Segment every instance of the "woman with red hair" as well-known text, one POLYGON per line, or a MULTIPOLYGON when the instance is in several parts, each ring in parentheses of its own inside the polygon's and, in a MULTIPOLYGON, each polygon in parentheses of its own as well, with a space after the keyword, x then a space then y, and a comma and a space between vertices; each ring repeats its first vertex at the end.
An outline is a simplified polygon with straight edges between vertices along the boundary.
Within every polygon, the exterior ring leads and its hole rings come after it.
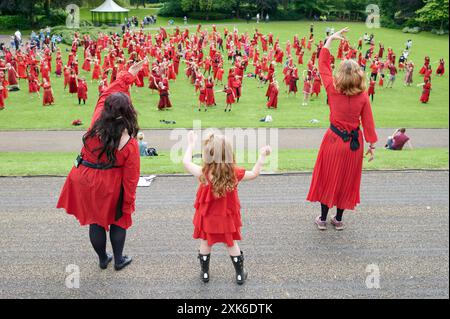
POLYGON ((331 43, 335 40, 345 40, 344 34, 349 30, 345 28, 329 37, 319 57, 319 69, 328 97, 330 112, 330 127, 325 134, 318 155, 307 200, 321 203, 321 214, 316 218, 315 223, 320 230, 325 230, 327 226, 327 216, 330 208, 337 207, 337 215, 331 219, 331 223, 335 226, 336 230, 342 230, 344 226, 342 220, 344 210, 353 210, 360 201, 360 188, 364 150, 363 146, 364 138, 370 144, 367 154, 371 154, 369 161, 374 160, 375 146, 377 138, 370 102, 366 90, 366 75, 355 60, 344 60, 341 64, 335 78, 333 78, 330 62, 330 51, 331 43), (362 133, 360 127, 361 123, 364 130, 362 133))

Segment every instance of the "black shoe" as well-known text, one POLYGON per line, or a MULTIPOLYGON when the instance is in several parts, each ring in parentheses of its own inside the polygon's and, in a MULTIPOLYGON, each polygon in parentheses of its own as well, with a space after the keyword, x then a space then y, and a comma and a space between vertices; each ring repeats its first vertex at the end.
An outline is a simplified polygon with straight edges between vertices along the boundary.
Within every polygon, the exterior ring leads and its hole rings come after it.
POLYGON ((132 258, 127 256, 123 256, 121 261, 120 262, 115 264, 114 267, 116 271, 120 271, 121 270, 127 266, 132 262, 132 258))
POLYGON ((107 269, 107 268, 109 264, 113 259, 113 255, 111 254, 107 254, 107 258, 105 262, 100 261, 99 266, 100 268, 104 270, 107 269))
POLYGON ((212 254, 204 255, 203 255, 199 253, 198 258, 200 261, 201 271, 200 276, 201 280, 205 283, 209 282, 210 276, 209 276, 210 256, 212 254))
POLYGON ((248 276, 248 274, 244 267, 244 256, 242 250, 240 256, 230 256, 231 259, 236 272, 236 281, 238 285, 243 285, 246 280, 248 276))

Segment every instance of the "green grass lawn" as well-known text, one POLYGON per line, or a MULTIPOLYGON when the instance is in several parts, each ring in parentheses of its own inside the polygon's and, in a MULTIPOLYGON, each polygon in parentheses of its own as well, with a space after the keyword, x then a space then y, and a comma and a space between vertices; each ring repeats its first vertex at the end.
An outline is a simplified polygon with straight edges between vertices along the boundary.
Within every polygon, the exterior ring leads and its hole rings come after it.
MULTIPOLYGON (((309 106, 301 106, 301 96, 289 96, 281 90, 278 110, 266 110, 265 89, 258 89, 255 80, 245 79, 243 89, 243 97, 232 113, 223 114, 225 94, 217 94, 218 106, 205 113, 199 114, 196 110, 197 100, 193 88, 185 78, 182 64, 179 79, 171 84, 171 99, 174 106, 170 111, 158 111, 156 107, 158 96, 146 88, 132 89, 133 102, 140 114, 139 123, 142 128, 192 127, 192 120, 201 119, 203 127, 310 127, 312 118, 321 121, 313 126, 327 127, 329 110, 325 103, 325 94, 322 92, 318 99, 311 102, 309 106), (259 119, 270 113, 274 119, 271 124, 260 123, 259 119), (161 124, 160 120, 176 120, 176 125, 161 124)), ((78 106, 77 98, 63 91, 63 80, 52 75, 56 104, 51 107, 43 107, 41 98, 30 97, 27 91, 28 87, 26 81, 21 81, 22 91, 12 92, 6 102, 6 109, 0 112, 0 130, 26 130, 30 129, 49 130, 85 129, 90 120, 97 97, 97 82, 90 84, 90 75, 81 70, 81 75, 86 76, 89 83, 89 100, 87 106, 78 106), (71 127, 71 122, 78 118, 85 122, 84 126, 77 128, 71 127)), ((377 127, 440 128, 448 128, 449 108, 448 78, 447 74, 442 78, 433 77, 433 88, 430 104, 424 105, 419 102, 421 89, 415 86, 407 88, 402 85, 403 74, 400 74, 394 89, 381 89, 377 87, 373 108, 377 127)), ((375 30, 376 42, 381 41, 388 47, 392 47, 399 57, 407 39, 413 39, 413 48, 410 57, 416 64, 416 74, 414 80, 416 84, 421 82, 421 78, 417 75, 425 55, 430 55, 433 62, 442 57, 448 62, 449 58, 449 45, 448 36, 438 36, 425 32, 418 34, 405 34, 398 30, 381 29, 375 30)), ((264 33, 273 32, 283 44, 288 40, 292 41, 294 34, 302 36, 309 32, 309 21, 297 22, 275 22, 267 24, 259 24, 258 28, 264 33)), ((348 36, 354 43, 365 32, 370 32, 363 23, 329 22, 331 23, 316 23, 316 39, 321 38, 327 26, 332 26, 338 29, 349 24, 351 31, 348 36)), ((241 32, 248 32, 251 36, 257 24, 247 24, 243 22, 217 21, 218 29, 222 32, 225 23, 230 30, 236 25, 241 32)), ((277 70, 281 84, 282 78, 281 65, 277 70)), ((308 60, 311 55, 307 51, 304 61, 308 60)), ((166 20, 161 18, 159 23, 164 24, 166 20)), ((63 47, 65 62, 67 53, 63 47)), ((156 9, 138 9, 150 11, 156 9)), ((83 52, 78 52, 81 59, 83 52)), ((434 70, 438 64, 433 64, 434 70)), ((80 69, 83 61, 80 60, 80 69)), ((252 66, 249 71, 254 71, 252 66)))
MULTIPOLYGON (((73 165, 76 153, 5 153, 0 153, 0 176, 25 176, 50 175, 65 176, 69 171, 73 165)), ((375 161, 369 163, 365 161, 364 166, 364 170, 398 169, 448 169, 449 165, 449 153, 448 148, 432 148, 426 149, 405 150, 400 152, 390 151, 382 149, 378 150, 375 161)), ((297 172, 312 171, 317 154, 317 150, 280 150, 278 154, 279 169, 275 172, 297 172)), ((161 174, 184 173, 182 163, 173 163, 170 158, 170 153, 164 152, 157 157, 149 157, 141 158, 141 175, 156 174, 161 174)), ((250 169, 253 164, 245 158, 245 163, 238 163, 244 167, 250 169)))

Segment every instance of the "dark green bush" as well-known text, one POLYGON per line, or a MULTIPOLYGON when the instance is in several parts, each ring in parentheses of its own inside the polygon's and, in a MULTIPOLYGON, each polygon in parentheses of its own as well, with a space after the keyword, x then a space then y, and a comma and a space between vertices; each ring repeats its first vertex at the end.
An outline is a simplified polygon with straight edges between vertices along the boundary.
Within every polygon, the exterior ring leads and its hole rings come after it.
POLYGON ((31 29, 32 27, 31 22, 25 18, 21 16, 13 16, 4 15, 0 16, 0 24, 1 28, 5 30, 22 29, 31 29))
POLYGON ((226 13, 214 12, 210 12, 207 16, 205 12, 192 12, 187 15, 187 16, 192 19, 201 20, 224 20, 232 17, 231 16, 231 15, 226 13))
POLYGON ((187 14, 182 10, 181 3, 181 1, 171 1, 166 3, 165 3, 163 7, 159 10, 158 15, 164 17, 183 17, 187 14))
POLYGON ((273 17, 268 17, 272 20, 291 21, 299 20, 303 18, 303 16, 297 12, 293 10, 279 10, 273 14, 273 17))

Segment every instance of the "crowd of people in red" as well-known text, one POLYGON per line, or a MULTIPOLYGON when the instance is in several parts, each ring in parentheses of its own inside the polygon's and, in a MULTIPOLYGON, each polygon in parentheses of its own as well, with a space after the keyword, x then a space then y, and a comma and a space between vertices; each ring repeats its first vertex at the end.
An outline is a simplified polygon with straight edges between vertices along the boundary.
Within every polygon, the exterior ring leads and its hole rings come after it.
MULTIPOLYGON (((181 30, 177 27, 170 35, 162 26, 156 34, 146 33, 142 30, 128 30, 121 35, 115 34, 108 35, 100 33, 97 40, 91 39, 89 35, 81 35, 75 33, 67 61, 63 61, 63 56, 60 47, 54 52, 48 47, 38 50, 28 44, 14 52, 5 47, 0 63, 0 108, 4 109, 8 91, 18 87, 20 79, 27 80, 29 93, 38 95, 42 87, 44 92, 43 105, 51 105, 55 103, 50 74, 54 71, 57 78, 63 77, 65 89, 71 94, 77 95, 79 104, 86 104, 88 89, 86 79, 80 75, 79 64, 81 50, 82 60, 81 70, 91 73, 91 81, 99 81, 98 92, 102 92, 116 79, 119 72, 127 69, 134 63, 148 57, 133 86, 140 87, 148 86, 152 91, 158 91, 160 98, 157 106, 160 111, 173 107, 170 98, 170 82, 177 80, 180 70, 180 62, 185 64, 185 75, 193 86, 198 97, 198 111, 217 105, 215 93, 223 92, 226 96, 225 112, 231 111, 234 104, 238 103, 244 92, 243 86, 245 78, 252 78, 259 81, 258 88, 268 84, 266 95, 268 108, 277 109, 281 82, 285 85, 287 94, 298 94, 298 80, 302 81, 303 105, 307 105, 312 96, 320 96, 322 81, 317 62, 324 44, 322 40, 316 41, 313 24, 311 24, 309 35, 301 38, 295 34, 292 42, 287 41, 285 47, 272 33, 263 34, 257 28, 252 36, 247 33, 240 33, 236 27, 232 32, 225 27, 222 34, 214 24, 209 32, 199 24, 195 32, 190 32, 188 28, 181 30), (278 77, 276 65, 282 65, 282 75, 278 77), (305 52, 310 53, 309 60, 305 60, 305 52), (214 90, 218 84, 223 85, 222 89, 214 90), (225 56, 230 67, 226 70, 225 56), (303 72, 299 72, 299 67, 305 65, 303 72)), ((411 86, 413 78, 414 64, 402 55, 398 60, 392 48, 385 49, 381 42, 376 49, 374 37, 370 38, 368 51, 363 52, 362 37, 354 46, 346 39, 341 41, 338 47, 336 56, 330 55, 332 69, 336 60, 355 59, 364 71, 367 67, 370 72, 368 93, 373 102, 377 82, 380 88, 385 85, 385 72, 389 77, 386 86, 392 87, 398 72, 405 71, 405 85, 411 86)), ((428 55, 419 73, 424 76, 422 95, 419 100, 424 103, 428 103, 431 89, 432 64, 428 55)), ((445 62, 441 58, 435 74, 442 76, 445 71, 445 62)))

